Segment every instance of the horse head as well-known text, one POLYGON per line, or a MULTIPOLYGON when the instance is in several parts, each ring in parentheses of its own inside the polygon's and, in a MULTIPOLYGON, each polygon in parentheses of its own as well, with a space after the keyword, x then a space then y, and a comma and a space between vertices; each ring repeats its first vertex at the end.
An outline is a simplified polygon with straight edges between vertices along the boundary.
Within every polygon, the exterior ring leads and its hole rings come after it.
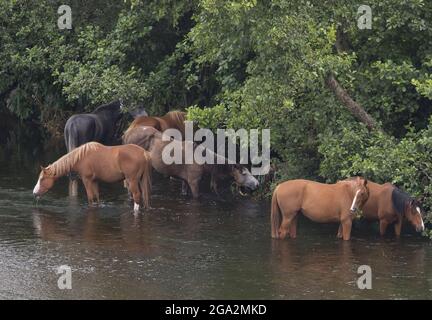
POLYGON ((237 164, 235 164, 232 169, 232 175, 234 179, 236 184, 240 187, 240 191, 244 190, 251 191, 255 190, 259 187, 259 183, 257 179, 253 176, 247 168, 241 165, 237 164))
POLYGON ((129 113, 134 119, 141 116, 148 116, 148 113, 147 113, 143 104, 139 104, 134 106, 128 107, 125 104, 124 100, 121 97, 119 100, 120 106, 120 110, 122 113, 125 112, 129 113))
POLYGON ((49 189, 51 189, 55 182, 57 178, 54 172, 48 167, 45 168, 41 166, 41 171, 39 175, 38 181, 33 190, 33 194, 35 197, 39 197, 46 193, 49 189))
POLYGON ((366 202, 369 196, 369 190, 367 186, 367 180, 361 177, 357 177, 352 180, 353 186, 354 196, 352 204, 350 210, 353 214, 357 209, 361 209, 366 202))
POLYGON ((412 225, 416 230, 418 232, 423 232, 425 228, 422 216, 421 207, 419 202, 415 199, 411 199, 407 204, 405 212, 405 217, 412 225))

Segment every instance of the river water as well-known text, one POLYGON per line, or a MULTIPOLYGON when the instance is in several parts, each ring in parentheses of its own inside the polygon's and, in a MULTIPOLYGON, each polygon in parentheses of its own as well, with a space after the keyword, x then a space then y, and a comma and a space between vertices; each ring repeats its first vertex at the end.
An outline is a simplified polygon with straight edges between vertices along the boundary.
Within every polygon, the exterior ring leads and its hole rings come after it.
POLYGON ((180 195, 180 183, 166 179, 155 179, 151 204, 153 208, 136 216, 121 184, 101 187, 102 205, 97 208, 88 208, 82 187, 78 199, 67 197, 67 179, 60 180, 49 193, 36 204, 31 192, 38 173, 39 160, 31 159, 31 165, 9 160, 0 164, 0 298, 5 299, 176 299, 353 299, 388 299, 432 298, 432 243, 406 233, 399 242, 390 236, 383 239, 377 236, 377 226, 363 226, 353 229, 353 240, 346 242, 336 239, 337 225, 317 225, 300 218, 297 239, 280 241, 270 239, 269 201, 257 202, 247 198, 222 200, 206 194, 197 202, 180 195), (72 271, 72 290, 60 290, 57 283, 59 276, 56 272, 60 265, 68 265, 72 271), (360 290, 357 286, 359 265, 370 265, 372 272, 372 289, 360 290))

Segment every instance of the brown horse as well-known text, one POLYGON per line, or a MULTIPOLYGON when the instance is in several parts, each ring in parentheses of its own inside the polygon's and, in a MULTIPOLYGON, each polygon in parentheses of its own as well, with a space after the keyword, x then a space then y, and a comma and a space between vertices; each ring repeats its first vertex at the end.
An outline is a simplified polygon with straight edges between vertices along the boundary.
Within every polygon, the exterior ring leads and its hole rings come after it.
POLYGON ((390 183, 379 184, 369 181, 368 185, 369 193, 369 197, 362 209, 363 216, 366 220, 373 221, 379 221, 380 227, 380 233, 383 237, 387 229, 388 225, 394 223, 395 236, 399 237, 401 233, 402 225, 404 218, 409 222, 410 222, 417 232, 422 232, 424 229, 424 223, 422 217, 420 204, 413 198, 390 183))
POLYGON ((125 145, 108 147, 96 142, 89 142, 73 150, 45 168, 41 167, 41 171, 36 186, 34 187, 33 194, 39 197, 48 191, 54 184, 57 179, 71 172, 78 173, 81 178, 86 189, 89 204, 92 204, 95 199, 99 203, 99 195, 98 180, 110 183, 120 181, 124 179, 127 181, 135 203, 134 210, 138 211, 142 199, 145 208, 149 208, 149 197, 151 185, 151 161, 150 156, 147 151, 136 145, 125 145))
POLYGON ((141 126, 147 126, 152 127, 161 132, 163 132, 167 129, 178 129, 182 134, 183 140, 185 136, 185 127, 184 122, 186 119, 186 113, 179 111, 171 111, 160 117, 141 116, 136 118, 130 125, 126 132, 136 127, 141 126))
POLYGON ((155 170, 162 174, 179 178, 187 183, 194 198, 199 197, 199 183, 204 174, 211 174, 212 182, 212 189, 217 192, 216 181, 222 177, 227 177, 233 179, 239 188, 244 188, 248 190, 254 190, 258 187, 259 183, 256 178, 252 176, 248 169, 238 164, 229 164, 227 159, 202 146, 194 144, 192 141, 183 141, 173 140, 163 134, 154 128, 145 126, 139 126, 124 133, 123 142, 136 144, 149 151, 152 161, 152 165, 155 170), (186 153, 189 149, 194 152, 198 149, 204 153, 210 153, 214 160, 214 164, 209 164, 205 163, 201 164, 197 163, 194 158, 191 164, 185 164, 186 153), (167 164, 163 157, 164 148, 171 144, 181 151, 182 163, 175 163, 167 164))
POLYGON ((344 240, 349 240, 350 238, 353 215, 352 214, 356 209, 360 209, 368 198, 369 192, 367 186, 367 180, 357 176, 354 180, 341 181, 335 184, 324 184, 312 181, 304 180, 292 180, 281 183, 275 188, 272 199, 271 216, 271 233, 273 238, 279 238, 283 239, 288 235, 292 238, 296 238, 297 226, 297 216, 300 212, 313 221, 323 223, 336 222, 340 222, 342 227, 342 236, 344 240))

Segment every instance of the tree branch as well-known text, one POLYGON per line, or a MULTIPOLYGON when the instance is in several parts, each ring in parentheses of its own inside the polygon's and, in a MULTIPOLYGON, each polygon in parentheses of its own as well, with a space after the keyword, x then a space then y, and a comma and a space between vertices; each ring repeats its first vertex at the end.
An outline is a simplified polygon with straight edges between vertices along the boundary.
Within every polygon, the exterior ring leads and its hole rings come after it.
POLYGON ((351 98, 347 91, 339 84, 332 73, 329 73, 325 80, 326 85, 332 90, 334 94, 341 103, 350 111, 353 116, 366 125, 369 130, 380 130, 374 118, 371 117, 364 109, 364 108, 351 98))

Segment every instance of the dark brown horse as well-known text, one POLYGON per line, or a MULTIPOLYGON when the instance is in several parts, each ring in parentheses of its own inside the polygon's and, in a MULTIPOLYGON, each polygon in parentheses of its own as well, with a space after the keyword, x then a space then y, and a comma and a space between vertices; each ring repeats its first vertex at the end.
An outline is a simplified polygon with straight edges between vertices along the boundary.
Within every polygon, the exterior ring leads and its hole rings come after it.
POLYGON ((342 227, 342 236, 345 241, 350 239, 353 213, 357 209, 361 209, 368 197, 369 193, 367 186, 367 180, 358 176, 357 178, 339 182, 335 184, 324 184, 312 181, 304 180, 292 180, 281 183, 275 188, 272 199, 271 214, 271 233, 273 238, 279 238, 283 239, 288 235, 292 238, 296 238, 297 228, 297 217, 300 212, 313 221, 321 223, 340 222, 342 227))
POLYGON ((185 134, 185 127, 184 122, 186 119, 186 113, 179 111, 171 111, 160 117, 143 116, 137 117, 130 125, 126 132, 129 130, 136 128, 134 127, 145 126, 152 127, 161 132, 163 132, 168 129, 176 129, 180 131, 184 140, 185 134))
POLYGON ((410 222, 417 232, 422 232, 424 229, 424 223, 422 217, 420 204, 413 198, 390 183, 379 184, 369 181, 368 185, 369 193, 369 197, 362 209, 363 216, 366 220, 373 221, 379 221, 380 227, 380 234, 384 235, 389 224, 394 224, 394 230, 397 237, 400 237, 403 220, 410 222))
MULTIPOLYGON (((123 103, 120 99, 97 107, 92 113, 80 114, 72 115, 66 122, 64 130, 64 136, 67 152, 70 152, 74 149, 88 142, 92 142, 93 141, 109 145, 113 143, 117 125, 122 116, 124 109, 123 103)), ((70 175, 69 194, 72 196, 78 196, 78 186, 76 177, 70 175)), ((140 105, 128 110, 129 112, 134 118, 146 114, 144 107, 140 105)))
POLYGON ((163 139, 164 135, 152 127, 141 126, 128 130, 123 137, 123 142, 136 144, 149 151, 151 157, 153 169, 162 174, 179 178, 187 183, 194 198, 199 197, 199 183, 204 174, 209 174, 212 178, 212 189, 217 192, 216 181, 224 176, 233 179, 238 187, 250 190, 255 190, 259 184, 256 178, 252 176, 248 169, 238 164, 229 164, 227 159, 199 145, 194 144, 190 141, 183 141, 173 140, 167 136, 163 139), (208 163, 198 164, 194 157, 192 164, 186 164, 185 158, 188 151, 195 152, 198 148, 198 151, 211 154, 214 160, 214 164, 206 164, 208 163), (168 145, 175 147, 181 152, 181 163, 168 163, 163 159, 164 155, 164 150, 168 145))
POLYGON ((144 203, 144 207, 149 207, 149 201, 151 181, 151 161, 150 156, 147 151, 136 145, 125 145, 108 147, 96 142, 89 142, 73 150, 45 168, 41 167, 41 171, 36 186, 34 187, 33 194, 39 197, 48 191, 54 184, 57 179, 71 172, 78 173, 81 178, 86 189, 89 205, 95 201, 99 202, 99 195, 98 180, 111 183, 123 180, 127 181, 129 188, 134 200, 134 210, 138 212, 141 201, 144 203))

